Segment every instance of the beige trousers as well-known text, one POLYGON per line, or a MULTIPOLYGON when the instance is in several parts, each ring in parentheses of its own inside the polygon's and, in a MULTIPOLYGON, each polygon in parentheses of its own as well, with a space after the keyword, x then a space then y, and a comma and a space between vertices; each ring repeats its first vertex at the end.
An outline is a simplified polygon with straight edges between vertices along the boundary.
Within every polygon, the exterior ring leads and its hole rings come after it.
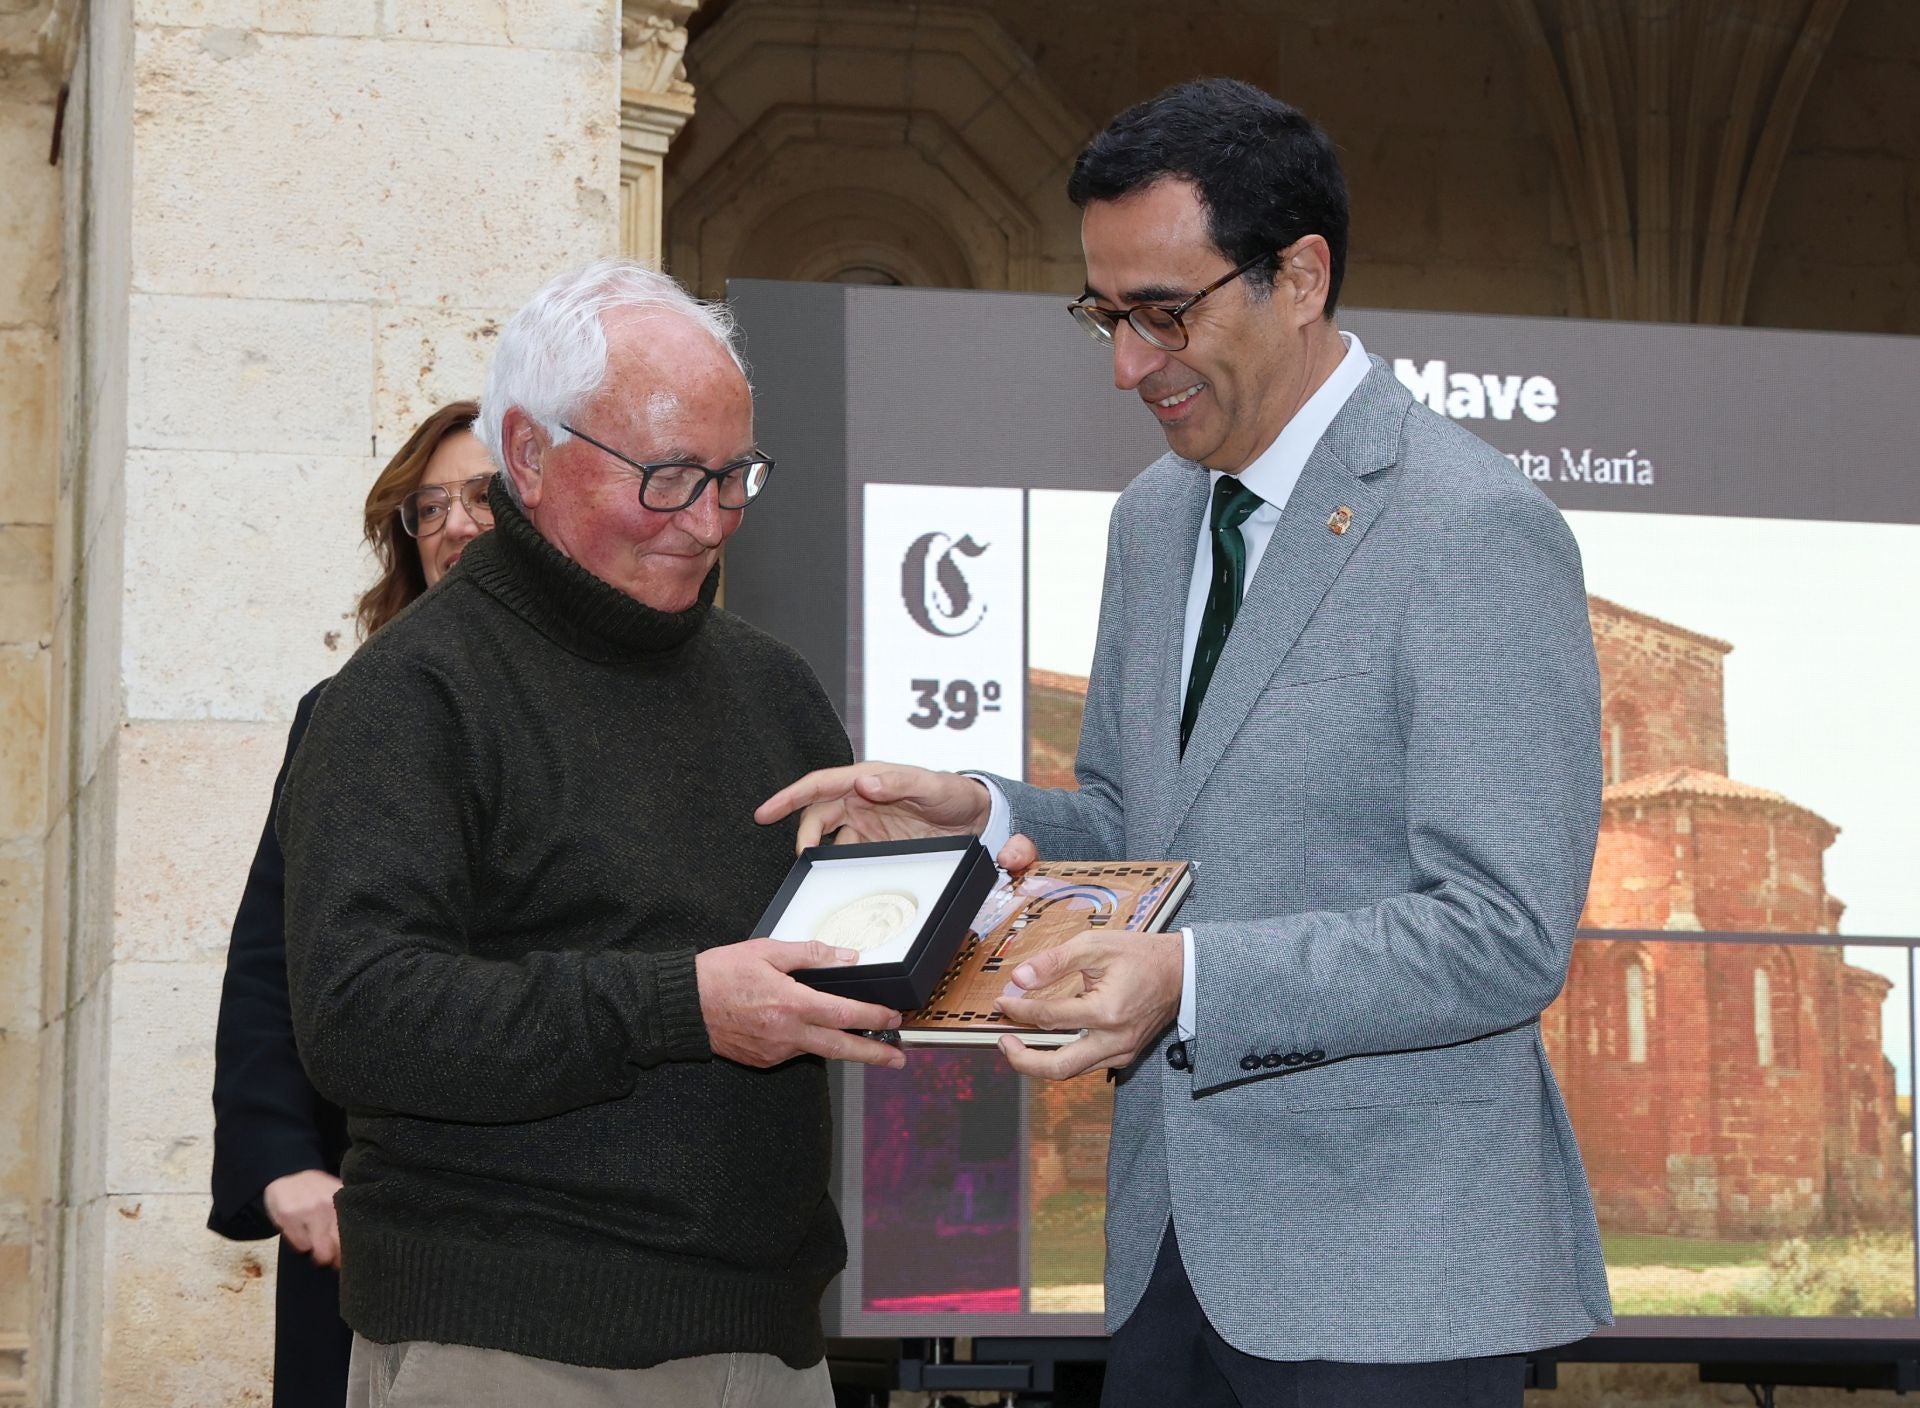
POLYGON ((741 1353, 688 1357, 644 1369, 620 1370, 582 1367, 494 1350, 421 1341, 381 1344, 354 1335, 345 1408, 577 1408, 833 1408, 833 1394, 825 1361, 797 1371, 771 1355, 741 1353))

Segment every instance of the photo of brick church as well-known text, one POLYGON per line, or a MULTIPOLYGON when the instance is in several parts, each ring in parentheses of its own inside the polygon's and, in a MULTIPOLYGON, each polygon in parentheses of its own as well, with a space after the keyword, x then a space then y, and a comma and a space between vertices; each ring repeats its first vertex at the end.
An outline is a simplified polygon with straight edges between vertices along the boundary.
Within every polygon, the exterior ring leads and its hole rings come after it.
MULTIPOLYGON (((1791 798, 1729 776, 1723 664, 1733 645, 1595 596, 1588 602, 1602 682, 1603 819, 1582 930, 1623 930, 1633 937, 1579 940, 1564 993, 1542 1017, 1543 1036, 1579 1137, 1606 1245, 1618 1314, 1913 1314, 1914 1306, 1911 1115, 1882 1046, 1885 1004, 1909 999, 1887 976, 1847 962, 1837 925, 1845 905, 1825 887, 1825 856, 1840 828, 1791 798), (1772 943, 1726 936, 1780 934, 1772 943)), ((1082 1240, 1096 1239, 1103 1186, 1088 1129, 1104 1130, 1109 1101, 1103 1084, 1077 1082, 1051 1089, 1029 1112, 1029 1187, 1035 1308, 1097 1309, 1099 1286, 1086 1284, 1082 1240)), ((1085 679, 1036 669, 1029 677, 1030 778, 1041 785, 1070 786, 1085 679)))
POLYGON ((1603 678, 1602 728, 1606 773, 1601 837, 1582 927, 1672 933, 1656 941, 1590 941, 1578 945, 1567 989, 1543 1019, 1543 1032, 1578 1130, 1603 1224, 1612 1229, 1716 1237, 1760 1237, 1896 1225, 1908 1216, 1901 1119, 1891 1065, 1881 1050, 1881 1016, 1892 982, 1844 961, 1839 944, 1685 941, 1686 932, 1834 934, 1844 905, 1825 888, 1823 858, 1839 829, 1785 796, 1729 778, 1721 679, 1727 644, 1594 597, 1589 605, 1603 678))
POLYGON ((1543 1034, 1584 1153, 1621 1313, 1728 1312, 1912 1314, 1913 1304, 1910 1109, 1903 1109, 1881 1037, 1891 979, 1847 962, 1836 933, 1844 905, 1825 885, 1825 856, 1840 828, 1788 797, 1729 776, 1723 663, 1733 645, 1594 596, 1588 603, 1602 679, 1602 828, 1581 928, 1630 931, 1636 937, 1578 942, 1564 994, 1542 1017, 1543 1034), (1793 935, 1776 943, 1728 941, 1724 934, 1793 935), (1853 1284, 1851 1295, 1829 1295, 1842 1279, 1853 1284))

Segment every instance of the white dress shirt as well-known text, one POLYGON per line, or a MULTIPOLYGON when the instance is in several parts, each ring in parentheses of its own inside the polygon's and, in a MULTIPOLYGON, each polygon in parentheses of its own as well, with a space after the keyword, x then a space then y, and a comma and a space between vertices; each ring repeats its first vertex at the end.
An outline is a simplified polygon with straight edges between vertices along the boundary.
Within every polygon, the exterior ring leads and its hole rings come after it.
MULTIPOLYGON (((1314 447, 1371 369, 1367 354, 1356 335, 1342 332, 1346 354, 1329 377, 1290 420, 1273 443, 1239 473, 1239 480, 1264 500, 1239 528, 1246 548, 1245 590, 1250 589, 1275 528, 1314 447)), ((1213 550, 1210 509, 1203 516, 1195 547, 1184 626, 1181 662, 1182 699, 1211 585, 1213 550)), ((1190 1039, 1196 1034, 1194 942, 1191 929, 1181 929, 1184 953, 1182 989, 1177 1019, 1179 1039, 1190 1039)), ((981 777, 991 796, 990 818, 980 840, 995 856, 1011 835, 1009 812, 1005 796, 991 780, 981 777)), ((1208 470, 1210 495, 1225 471, 1208 470)))

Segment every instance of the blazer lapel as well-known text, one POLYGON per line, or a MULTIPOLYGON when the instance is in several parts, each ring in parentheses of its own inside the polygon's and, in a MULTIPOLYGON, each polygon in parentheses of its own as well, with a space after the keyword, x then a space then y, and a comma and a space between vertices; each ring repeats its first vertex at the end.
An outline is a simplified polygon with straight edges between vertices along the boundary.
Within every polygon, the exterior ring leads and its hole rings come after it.
POLYGON ((1151 650, 1149 670, 1153 686, 1149 699, 1153 726, 1147 731, 1148 747, 1145 805, 1137 834, 1147 838, 1170 838, 1174 823, 1164 815, 1173 799, 1180 758, 1179 725, 1186 683, 1181 670, 1186 614, 1195 549, 1208 508, 1211 480, 1204 468, 1182 462, 1183 476, 1160 509, 1174 536, 1169 550, 1154 553, 1143 566, 1145 621, 1141 637, 1151 650))
MULTIPOLYGON (((1384 506, 1384 493, 1361 477, 1392 465, 1398 453, 1398 429, 1409 395, 1377 358, 1370 373, 1312 451, 1252 579, 1167 797, 1161 836, 1167 845, 1254 706, 1384 506)), ((1179 701, 1160 716, 1177 743, 1179 701)), ((1178 637, 1172 655, 1178 672, 1178 637)))

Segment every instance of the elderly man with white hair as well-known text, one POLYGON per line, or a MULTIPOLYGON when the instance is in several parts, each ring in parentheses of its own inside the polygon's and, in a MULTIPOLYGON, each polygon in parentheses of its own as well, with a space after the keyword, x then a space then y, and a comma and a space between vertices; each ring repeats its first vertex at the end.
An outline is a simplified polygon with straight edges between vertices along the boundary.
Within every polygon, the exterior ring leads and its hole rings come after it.
POLYGON ((720 552, 772 470, 753 438, 751 393, 724 313, 643 266, 608 260, 550 282, 506 326, 490 372, 478 428, 496 459, 495 531, 471 545, 443 585, 372 639, 327 687, 293 766, 277 822, 287 855, 288 963, 298 1044, 318 1090, 347 1108, 352 1139, 339 1196, 343 1313, 354 1332, 353 1405, 830 1405, 819 1300, 846 1257, 840 1218, 829 1197, 830 1113, 823 1057, 897 1066, 896 1050, 849 1033, 897 1025, 897 1014, 803 987, 790 970, 854 959, 850 952, 750 937, 789 864, 795 836, 755 825, 754 804, 796 774, 851 760, 846 734, 817 681, 795 653, 713 606, 720 552))

